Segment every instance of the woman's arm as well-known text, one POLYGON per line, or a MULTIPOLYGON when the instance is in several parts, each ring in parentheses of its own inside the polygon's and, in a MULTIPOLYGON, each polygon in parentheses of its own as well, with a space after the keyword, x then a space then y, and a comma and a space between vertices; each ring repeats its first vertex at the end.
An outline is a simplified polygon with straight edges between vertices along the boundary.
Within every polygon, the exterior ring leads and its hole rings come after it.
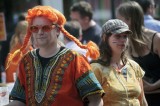
POLYGON ((97 94, 93 94, 95 95, 91 95, 87 97, 89 102, 88 106, 103 106, 103 101, 101 95, 97 94))
POLYGON ((148 81, 143 80, 144 87, 144 91, 147 92, 154 91, 158 89, 160 89, 160 78, 159 80, 152 84, 147 82, 148 81))
POLYGON ((160 93, 160 89, 157 89, 157 90, 145 92, 145 94, 149 94, 160 93))
POLYGON ((143 83, 142 78, 139 82, 141 87, 141 93, 139 97, 140 105, 141 106, 148 106, 148 104, 145 97, 143 87, 143 83))
POLYGON ((154 52, 159 55, 159 59, 160 57, 160 45, 159 47, 160 43, 160 33, 156 33, 156 36, 154 38, 154 52))
POLYGON ((160 89, 160 79, 154 83, 153 84, 154 89, 160 89))

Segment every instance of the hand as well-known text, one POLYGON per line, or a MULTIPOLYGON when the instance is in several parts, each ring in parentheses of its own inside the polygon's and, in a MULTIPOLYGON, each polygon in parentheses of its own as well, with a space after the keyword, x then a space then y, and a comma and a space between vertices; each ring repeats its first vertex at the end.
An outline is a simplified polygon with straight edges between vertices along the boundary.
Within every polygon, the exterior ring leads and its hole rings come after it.
POLYGON ((4 97, 7 93, 8 92, 1 92, 0 95, 0 97, 4 97))

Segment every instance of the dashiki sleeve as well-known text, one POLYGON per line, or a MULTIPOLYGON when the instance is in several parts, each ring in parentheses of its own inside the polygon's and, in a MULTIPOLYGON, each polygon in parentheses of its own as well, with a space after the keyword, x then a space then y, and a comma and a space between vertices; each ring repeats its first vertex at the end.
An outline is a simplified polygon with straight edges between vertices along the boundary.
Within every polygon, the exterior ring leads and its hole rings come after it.
POLYGON ((22 102, 25 103, 25 92, 23 87, 20 83, 19 78, 17 78, 17 79, 12 90, 10 94, 10 100, 17 100, 22 102))
POLYGON ((21 60, 21 63, 19 65, 19 69, 18 76, 16 80, 13 88, 10 94, 10 95, 9 99, 12 100, 16 100, 20 101, 24 103, 26 103, 26 99, 25 88, 24 84, 25 86, 25 79, 26 79, 24 75, 24 70, 23 66, 24 68, 23 63, 21 60))
POLYGON ((76 85, 78 89, 80 95, 83 101, 87 96, 89 96, 94 94, 98 94, 102 96, 104 95, 104 91, 101 86, 94 74, 91 70, 91 68, 86 58, 81 55, 79 55, 77 56, 75 61, 79 61, 74 63, 78 63, 76 65, 77 68, 76 73, 76 85))

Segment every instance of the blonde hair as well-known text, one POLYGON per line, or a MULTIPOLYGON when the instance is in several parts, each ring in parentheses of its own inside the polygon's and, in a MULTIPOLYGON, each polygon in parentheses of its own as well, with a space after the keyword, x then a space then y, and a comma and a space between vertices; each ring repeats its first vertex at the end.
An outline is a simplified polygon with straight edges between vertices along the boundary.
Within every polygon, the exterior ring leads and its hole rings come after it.
POLYGON ((22 46, 23 42, 23 41, 20 40, 20 34, 23 33, 27 33, 28 22, 26 21, 22 21, 18 22, 18 23, 15 29, 15 32, 11 39, 10 44, 10 52, 19 42, 22 46))
MULTIPOLYGON (((89 41, 87 45, 83 45, 78 39, 68 33, 64 28, 65 27, 63 27, 66 21, 66 20, 63 14, 61 13, 57 10, 49 6, 37 6, 33 8, 28 10, 28 14, 26 18, 26 19, 28 22, 30 26, 32 21, 35 17, 40 16, 41 16, 45 17, 53 22, 53 24, 56 24, 59 28, 62 33, 67 37, 72 40, 81 48, 86 49, 88 50, 86 54, 86 56, 88 56, 92 58, 92 59, 96 59, 98 58, 100 54, 99 55, 99 50, 97 45, 91 41, 90 42, 89 41)), ((31 36, 31 33, 28 27, 27 32, 27 33, 25 37, 24 42, 21 48, 13 53, 10 59, 10 63, 11 62, 14 64, 20 63, 19 62, 23 56, 24 55, 23 52, 28 44, 29 40, 31 36)))

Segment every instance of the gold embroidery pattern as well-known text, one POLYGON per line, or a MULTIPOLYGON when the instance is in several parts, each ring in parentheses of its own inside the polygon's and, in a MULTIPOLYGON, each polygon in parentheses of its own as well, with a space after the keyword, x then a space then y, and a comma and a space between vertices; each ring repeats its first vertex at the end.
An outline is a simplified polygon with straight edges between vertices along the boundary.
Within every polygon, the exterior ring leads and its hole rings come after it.
POLYGON ((50 62, 49 65, 52 65, 54 61, 55 62, 56 62, 55 66, 54 66, 49 70, 51 74, 47 77, 49 77, 47 86, 46 90, 45 95, 41 102, 39 104, 35 98, 35 79, 34 79, 36 74, 35 73, 35 67, 33 66, 33 62, 36 60, 32 60, 33 56, 35 58, 32 53, 24 58, 24 63, 26 74, 26 78, 28 101, 28 105, 34 106, 38 105, 39 106, 47 106, 54 102, 56 96, 62 85, 62 80, 66 69, 70 63, 74 58, 75 54, 74 52, 67 49, 66 49, 61 52, 61 56, 57 59, 50 62))

